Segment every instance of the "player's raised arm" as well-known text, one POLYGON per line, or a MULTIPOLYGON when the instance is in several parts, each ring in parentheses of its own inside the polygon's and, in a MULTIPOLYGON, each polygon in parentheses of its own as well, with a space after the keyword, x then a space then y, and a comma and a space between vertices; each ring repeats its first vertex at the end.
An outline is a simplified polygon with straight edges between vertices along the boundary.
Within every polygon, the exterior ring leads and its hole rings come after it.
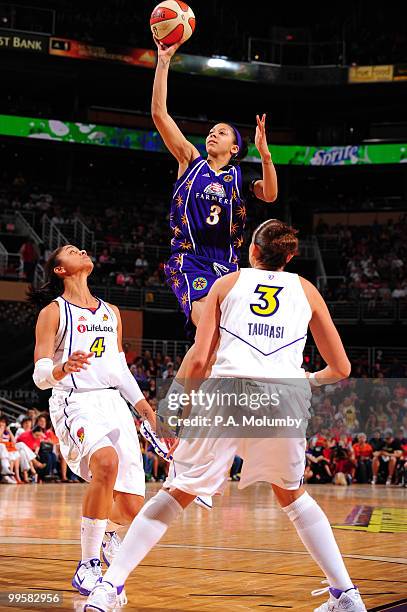
POLYGON ((321 295, 314 285, 305 279, 301 278, 301 283, 312 310, 312 317, 309 325, 318 350, 327 365, 324 369, 310 375, 311 380, 315 385, 334 383, 348 377, 351 371, 351 365, 347 356, 338 332, 333 322, 327 306, 321 295))
POLYGON ((122 369, 118 389, 122 395, 136 410, 143 420, 147 420, 155 431, 156 427, 156 416, 154 411, 145 398, 137 382, 131 373, 128 367, 122 345, 122 325, 120 311, 116 306, 109 304, 115 313, 118 325, 117 330, 117 338, 118 348, 122 365, 122 369))
POLYGON ((200 155, 198 150, 185 137, 175 122, 169 114, 167 110, 167 89, 168 75, 171 59, 179 47, 179 43, 167 48, 157 41, 155 41, 158 48, 158 56, 153 89, 151 111, 153 120, 166 146, 179 163, 179 177, 183 174, 190 163, 200 155))
POLYGON ((263 114, 261 119, 258 114, 256 117, 257 124, 255 138, 255 144, 261 156, 263 177, 262 179, 255 182, 253 188, 254 193, 257 198, 266 202, 273 202, 277 199, 278 191, 278 184, 276 171, 268 147, 265 124, 266 120, 266 114, 263 114))

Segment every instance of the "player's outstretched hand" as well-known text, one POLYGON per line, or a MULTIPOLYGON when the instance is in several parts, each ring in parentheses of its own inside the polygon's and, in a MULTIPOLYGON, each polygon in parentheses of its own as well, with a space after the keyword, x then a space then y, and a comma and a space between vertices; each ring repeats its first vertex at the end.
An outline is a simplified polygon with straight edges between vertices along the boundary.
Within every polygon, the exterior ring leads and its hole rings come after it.
POLYGON ((86 365, 90 365, 90 360, 94 355, 94 353, 89 353, 82 351, 76 351, 69 356, 67 361, 63 365, 63 371, 66 373, 72 373, 79 372, 87 369, 86 365))
POLYGON ((163 44, 157 39, 154 36, 154 41, 158 49, 158 57, 170 61, 173 56, 181 45, 182 43, 180 42, 170 46, 167 46, 163 44))
POLYGON ((255 136, 255 145, 259 152, 262 158, 270 156, 270 152, 269 152, 266 134, 266 114, 263 114, 261 120, 259 115, 256 115, 257 126, 255 136))

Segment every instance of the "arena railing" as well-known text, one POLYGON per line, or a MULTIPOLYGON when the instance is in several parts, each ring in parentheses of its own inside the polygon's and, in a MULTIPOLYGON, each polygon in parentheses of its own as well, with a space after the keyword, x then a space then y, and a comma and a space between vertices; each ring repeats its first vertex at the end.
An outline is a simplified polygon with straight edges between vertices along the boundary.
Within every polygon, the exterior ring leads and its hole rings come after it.
POLYGON ((170 247, 156 244, 147 244, 140 246, 134 242, 129 242, 113 244, 109 244, 103 241, 94 241, 94 245, 92 254, 97 257, 102 253, 105 248, 109 250, 109 252, 113 257, 115 253, 119 254, 132 255, 137 256, 141 251, 148 261, 149 257, 157 259, 168 259, 170 252, 170 247))
POLYGON ((2 414, 6 416, 10 419, 15 420, 17 419, 19 415, 26 413, 26 408, 16 403, 6 399, 7 398, 0 397, 0 410, 2 414))
POLYGON ((191 345, 191 342, 184 340, 154 339, 136 338, 125 338, 124 341, 130 344, 131 350, 136 352, 137 355, 144 356, 147 350, 151 353, 152 358, 156 358, 159 352, 164 357, 169 356, 174 363, 178 356, 183 357, 191 345))
POLYGON ((23 264, 22 259, 19 253, 10 253, 6 251, 7 255, 5 257, 3 250, 0 253, 0 276, 7 279, 19 280, 23 280, 23 264))
POLYGON ((249 37, 248 42, 248 61, 252 62, 265 63, 280 66, 284 65, 291 66, 346 66, 346 45, 345 40, 318 42, 304 41, 298 42, 294 40, 269 39, 253 37, 249 37))
MULTIPOLYGON (((384 371, 391 366, 395 358, 402 363, 407 364, 407 347, 390 347, 346 346, 346 351, 348 356, 354 367, 361 365, 369 376, 374 376, 378 363, 384 371)), ((169 356, 175 364, 176 357, 183 357, 190 346, 191 342, 184 340, 152 339, 127 337, 123 340, 130 345, 130 349, 136 352, 137 356, 145 356, 145 351, 149 351, 152 358, 156 358, 159 352, 162 356, 169 356)), ((316 346, 312 345, 306 345, 304 353, 304 358, 305 364, 311 368, 318 367, 318 360, 320 357, 316 346)))
POLYGON ((8 268, 8 251, 0 241, 0 274, 1 276, 5 275, 6 272, 8 268))
MULTIPOLYGON (((371 324, 391 324, 395 322, 407 320, 407 299, 392 299, 387 301, 356 299, 350 299, 345 301, 330 301, 326 302, 334 319, 337 323, 357 323, 362 321, 371 324)), ((93 293, 105 300, 110 301, 121 308, 155 310, 172 312, 180 310, 173 292, 164 287, 147 287, 143 288, 100 286, 92 286, 93 293)))
POLYGON ((94 232, 89 229, 83 221, 76 217, 71 222, 67 222, 60 224, 55 224, 55 225, 67 240, 72 244, 81 249, 83 249, 90 253, 94 253, 95 249, 94 232))
POLYGON ((14 211, 13 214, 15 218, 16 223, 16 227, 24 234, 31 237, 36 244, 39 245, 43 243, 43 241, 37 233, 33 227, 28 221, 26 217, 18 211, 14 211))
POLYGON ((47 245, 50 250, 53 251, 61 246, 69 243, 68 239, 64 236, 56 224, 46 215, 44 215, 42 221, 42 237, 45 245, 47 245))

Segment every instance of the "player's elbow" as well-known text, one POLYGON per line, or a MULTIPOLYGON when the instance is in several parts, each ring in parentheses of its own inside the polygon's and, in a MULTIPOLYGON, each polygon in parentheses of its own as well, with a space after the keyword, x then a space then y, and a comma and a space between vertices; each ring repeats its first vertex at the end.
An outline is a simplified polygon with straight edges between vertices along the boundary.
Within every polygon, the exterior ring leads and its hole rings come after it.
POLYGON ((263 195, 262 200, 266 203, 273 203, 277 200, 278 194, 278 193, 277 189, 273 189, 265 190, 263 188, 263 195))
POLYGON ((340 380, 345 379, 349 377, 351 373, 351 364, 347 358, 340 366, 340 367, 336 369, 336 371, 337 375, 340 380))
POLYGON ((201 355, 197 355, 193 354, 190 359, 189 370, 190 368, 190 374, 191 378, 198 377, 205 371, 206 365, 206 361, 201 355))
POLYGON ((277 191, 276 191, 266 195, 266 200, 264 200, 268 203, 274 203, 277 199, 278 195, 277 191))
POLYGON ((161 105, 155 104, 153 101, 151 109, 151 114, 153 121, 157 128, 164 123, 167 113, 159 106, 161 105))

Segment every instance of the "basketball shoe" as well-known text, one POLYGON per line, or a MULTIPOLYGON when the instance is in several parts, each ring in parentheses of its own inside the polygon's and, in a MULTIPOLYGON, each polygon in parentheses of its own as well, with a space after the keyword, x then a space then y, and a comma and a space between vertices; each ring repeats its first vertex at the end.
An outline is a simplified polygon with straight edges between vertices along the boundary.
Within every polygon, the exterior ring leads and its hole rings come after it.
POLYGON ((122 541, 115 531, 110 532, 106 532, 103 539, 102 546, 102 558, 108 568, 110 566, 121 545, 122 541))
POLYGON ((89 595, 95 585, 102 576, 102 565, 99 559, 94 558, 86 562, 79 561, 77 568, 71 583, 74 588, 78 590, 81 595, 89 595))
POLYGON ((314 609, 314 612, 367 612, 357 587, 344 591, 343 591, 329 587, 312 591, 312 595, 315 596, 320 595, 328 591, 330 595, 329 601, 314 609))
POLYGON ((115 587, 110 583, 101 579, 94 587, 88 598, 86 603, 83 608, 83 612, 110 612, 124 604, 120 602, 120 597, 123 591, 124 587, 115 587))

